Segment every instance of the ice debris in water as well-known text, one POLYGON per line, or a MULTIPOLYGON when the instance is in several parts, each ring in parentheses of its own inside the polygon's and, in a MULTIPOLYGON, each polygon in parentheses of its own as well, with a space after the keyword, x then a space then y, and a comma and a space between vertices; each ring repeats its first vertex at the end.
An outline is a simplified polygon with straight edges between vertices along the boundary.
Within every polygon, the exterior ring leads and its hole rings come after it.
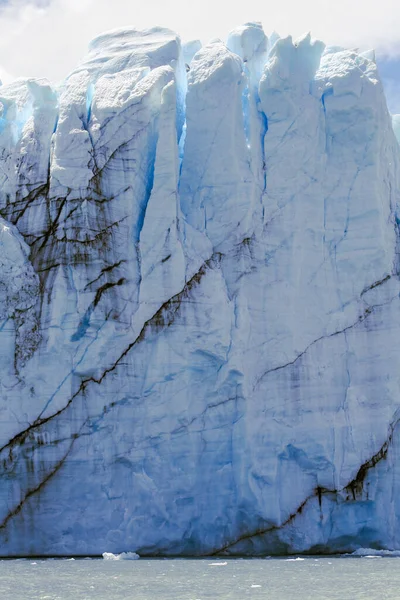
POLYGON ((114 561, 121 560, 138 560, 140 557, 137 553, 133 552, 124 552, 120 554, 115 554, 107 552, 104 552, 102 555, 104 560, 110 560, 114 561))

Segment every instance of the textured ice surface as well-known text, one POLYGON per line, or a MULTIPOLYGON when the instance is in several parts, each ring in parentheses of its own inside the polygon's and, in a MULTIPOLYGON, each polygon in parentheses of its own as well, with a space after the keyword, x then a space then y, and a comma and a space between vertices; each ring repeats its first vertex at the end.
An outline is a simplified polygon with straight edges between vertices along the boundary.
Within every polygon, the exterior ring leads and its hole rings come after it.
POLYGON ((399 143, 400 145, 400 115, 392 115, 392 122, 394 131, 396 136, 399 143))
POLYGON ((179 38, 167 29, 127 30, 107 33, 92 42, 88 56, 56 91, 45 80, 21 80, 0 89, 0 461, 0 538, 2 555, 90 554, 136 552, 142 555, 258 554, 347 551, 363 548, 400 549, 400 326, 398 245, 400 154, 373 56, 325 46, 307 36, 296 41, 265 36, 259 23, 249 23, 231 32, 226 45, 218 39, 205 47, 194 41, 182 48, 179 38))
POLYGON ((359 548, 353 552, 351 556, 371 557, 369 558, 376 557, 400 557, 400 552, 395 550, 380 550, 369 548, 359 548))

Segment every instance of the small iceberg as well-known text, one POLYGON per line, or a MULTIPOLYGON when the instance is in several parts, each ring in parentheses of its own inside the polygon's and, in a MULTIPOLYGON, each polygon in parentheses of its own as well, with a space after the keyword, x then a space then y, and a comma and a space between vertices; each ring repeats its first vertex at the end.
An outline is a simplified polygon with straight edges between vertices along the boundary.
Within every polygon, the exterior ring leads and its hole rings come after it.
POLYGON ((107 552, 104 552, 102 555, 104 560, 136 560, 140 558, 140 557, 137 553, 133 552, 124 552, 120 554, 115 554, 107 552))

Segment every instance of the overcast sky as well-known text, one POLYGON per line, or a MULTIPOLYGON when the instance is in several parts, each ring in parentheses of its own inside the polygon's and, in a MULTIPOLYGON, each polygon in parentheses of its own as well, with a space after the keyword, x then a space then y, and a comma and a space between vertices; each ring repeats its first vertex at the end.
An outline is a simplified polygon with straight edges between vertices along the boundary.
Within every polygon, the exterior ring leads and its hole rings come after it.
POLYGON ((272 2, 261 0, 141 0, 32 0, 36 5, 23 0, 0 0, 0 76, 4 80, 18 76, 43 76, 55 81, 63 79, 85 53, 88 42, 96 35, 110 28, 129 26, 140 28, 158 25, 170 27, 179 33, 184 40, 199 38, 205 42, 214 37, 225 39, 228 32, 236 26, 250 20, 261 21, 267 34, 275 30, 282 36, 291 33, 296 37, 308 31, 328 44, 362 47, 376 47, 378 54, 389 66, 387 77, 392 88, 391 94, 395 97, 399 91, 400 69, 400 0, 302 0, 279 0, 272 2))

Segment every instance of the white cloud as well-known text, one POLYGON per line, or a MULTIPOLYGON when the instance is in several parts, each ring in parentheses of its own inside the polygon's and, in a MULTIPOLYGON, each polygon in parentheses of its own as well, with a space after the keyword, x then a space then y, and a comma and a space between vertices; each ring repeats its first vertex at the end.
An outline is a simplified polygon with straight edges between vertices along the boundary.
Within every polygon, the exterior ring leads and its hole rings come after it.
POLYGON ((2 84, 6 84, 10 83, 17 78, 16 77, 16 76, 9 73, 2 67, 0 65, 0 80, 2 84))
POLYGON ((260 0, 204 0, 197 2, 188 0, 53 0, 47 8, 40 8, 25 4, 23 0, 11 0, 12 4, 0 14, 0 63, 5 71, 21 76, 45 76, 53 80, 62 79, 85 53, 88 42, 101 32, 115 27, 132 26, 139 28, 161 25, 175 29, 184 39, 201 38, 204 42, 213 37, 225 38, 230 29, 249 20, 261 20, 267 33, 276 30, 282 35, 292 33, 295 37, 310 30, 314 36, 322 39, 327 43, 366 48, 375 47, 389 54, 400 54, 400 3, 392 0, 380 0, 379 4, 371 0, 335 0, 279 0, 273 5, 260 0))

